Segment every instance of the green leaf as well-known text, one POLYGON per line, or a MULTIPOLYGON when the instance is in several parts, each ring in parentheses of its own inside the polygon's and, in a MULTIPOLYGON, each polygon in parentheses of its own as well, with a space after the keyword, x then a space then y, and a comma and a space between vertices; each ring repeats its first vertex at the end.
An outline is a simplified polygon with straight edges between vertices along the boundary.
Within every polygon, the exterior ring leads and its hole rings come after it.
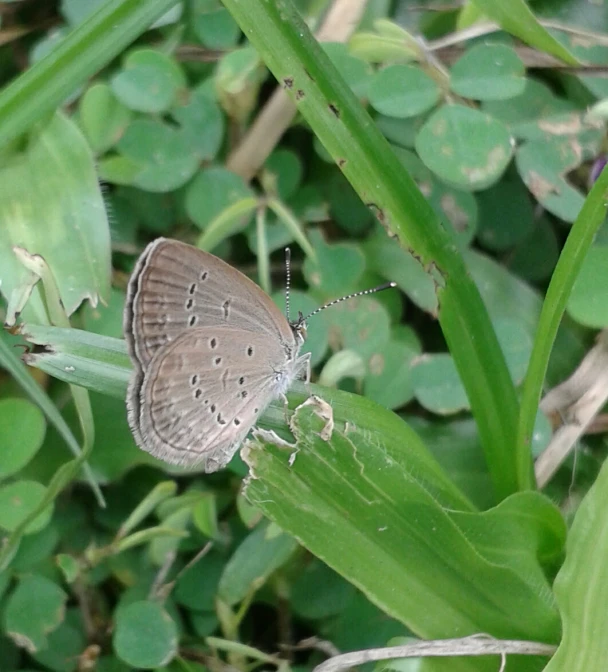
POLYGON ((508 4, 500 0, 472 0, 474 4, 489 18, 495 21, 505 30, 511 33, 539 51, 546 52, 555 56, 570 65, 577 65, 578 61, 573 54, 546 30, 536 19, 524 0, 511 0, 508 4))
POLYGON ((48 647, 38 652, 32 656, 38 663, 54 672, 74 672, 77 668, 80 657, 87 649, 87 641, 80 620, 80 609, 74 608, 67 612, 65 621, 60 624, 48 637, 48 647))
POLYGON ((432 277, 427 274, 419 262, 411 253, 396 245, 379 230, 376 235, 369 238, 362 247, 365 252, 370 268, 380 274, 388 280, 396 282, 398 286, 418 307, 432 314, 436 314, 438 308, 435 288, 432 277))
POLYGON ((234 606, 243 600, 253 591, 257 590, 263 586, 271 575, 291 558, 298 547, 297 541, 274 525, 263 522, 250 533, 236 549, 224 568, 218 587, 218 596, 230 606, 234 606))
POLYGON ((433 114, 425 123, 416 138, 416 149, 421 159, 438 177, 455 186, 472 190, 485 189, 498 181, 510 161, 513 150, 512 138, 507 130, 500 122, 477 110, 459 105, 445 105, 433 114))
POLYGON ((514 97, 523 93, 526 84, 525 75, 525 67, 515 50, 505 45, 497 44, 478 44, 467 50, 464 54, 452 67, 450 74, 450 87, 455 93, 466 98, 481 100, 502 100, 514 97))
POLYGON ((559 255, 558 241, 555 228, 547 215, 538 218, 529 236, 524 239, 514 248, 509 256, 507 266, 516 274, 532 283, 543 281, 549 278, 556 265, 559 255))
POLYGON ((159 603, 145 601, 141 601, 133 603, 118 610, 116 618, 113 640, 114 650, 119 658, 132 667, 144 669, 151 669, 167 665, 177 655, 178 633, 175 623, 159 603))
POLYGON ((110 84, 115 97, 128 108, 137 112, 152 113, 159 113, 168 110, 176 98, 178 91, 186 85, 185 78, 177 62, 162 52, 151 49, 140 49, 129 53, 124 61, 123 68, 111 80, 110 84))
POLYGON ((189 147, 193 149, 200 160, 212 160, 217 154, 221 146, 224 135, 224 118, 216 102, 205 89, 201 87, 191 92, 185 104, 173 108, 171 112, 172 117, 179 123, 182 132, 181 136, 187 139, 189 147))
POLYGON ((442 353, 438 354, 428 354, 421 357, 413 364, 411 373, 413 390, 417 400, 425 408, 440 415, 449 415, 469 408, 469 403, 452 357, 447 354, 442 353))
MULTIPOLYGON (((37 509, 44 499, 47 489, 41 484, 33 481, 19 480, 6 485, 0 486, 0 527, 10 532, 18 528, 21 523, 33 512, 37 509)), ((50 504, 26 526, 25 535, 37 532, 49 524, 54 507, 50 504)))
MULTIPOLYGON (((2 292, 8 300, 32 275, 15 257, 12 246, 20 246, 32 254, 40 254, 53 272, 65 310, 70 316, 86 298, 94 305, 109 298, 111 267, 109 226, 92 156, 86 141, 74 122, 57 112, 50 122, 33 133, 24 152, 5 158, 0 173, 0 223, 3 233, 0 243, 0 275, 2 292)), ((48 319, 37 286, 21 316, 25 319, 44 324, 48 319)))
POLYGON ((383 351, 390 338, 390 318, 387 310, 377 299, 370 297, 357 297, 331 307, 324 316, 330 326, 330 333, 336 339, 343 349, 349 350, 358 354, 366 361, 383 351))
POLYGON ((203 45, 212 50, 224 50, 229 49, 237 45, 241 33, 240 29, 227 10, 218 6, 217 0, 196 0, 191 10, 193 14, 192 27, 197 37, 203 45))
MULTIPOLYGON (((187 188, 185 199, 185 205, 187 213, 192 220, 201 230, 205 230, 223 211, 243 200, 253 198, 253 193, 245 183, 241 177, 224 168, 218 166, 208 168, 199 172, 187 188)), ((251 213, 248 207, 246 220, 241 224, 243 225, 248 221, 251 213)))
POLYGON ((358 98, 363 99, 368 98, 368 91, 372 75, 372 70, 370 66, 362 60, 354 56, 350 51, 349 46, 343 43, 331 42, 323 42, 322 47, 346 83, 358 98))
POLYGON ((151 119, 136 119, 128 127, 116 146, 122 156, 140 167, 139 171, 132 180, 132 185, 144 190, 162 193, 172 191, 185 184, 195 173, 198 167, 199 157, 191 143, 191 139, 188 135, 162 122, 151 119))
POLYGON ((344 243, 330 244, 326 243, 320 231, 315 230, 310 232, 310 237, 315 253, 316 258, 307 257, 304 262, 303 271, 305 279, 312 288, 319 291, 328 298, 338 298, 349 293, 365 269, 365 260, 357 245, 350 243, 344 243))
POLYGON ((116 99, 108 85, 104 83, 96 83, 87 90, 80 100, 79 109, 79 120, 83 131, 93 151, 99 154, 104 152, 115 145, 122 135, 131 119, 131 112, 116 99))
POLYGON ((605 606, 608 599, 608 564, 604 561, 608 550, 608 540, 605 511, 608 494, 608 462, 605 462, 597 479, 579 506, 568 537, 565 561, 555 580, 554 589, 563 624, 563 636, 557 652, 547 666, 544 672, 603 672, 608 654, 608 622, 605 617, 605 606))
MULTIPOLYGON (((374 603, 422 637, 447 636, 469 632, 490 631, 498 636, 526 636, 554 642, 559 636, 559 618, 536 554, 540 552, 544 562, 556 562, 565 537, 565 525, 558 510, 545 498, 535 493, 509 498, 502 505, 483 514, 474 513, 468 506, 446 504, 451 496, 429 470, 432 462, 414 435, 406 439, 406 427, 391 415, 392 431, 384 423, 384 414, 365 399, 352 400, 361 410, 351 409, 349 425, 335 424, 330 435, 314 404, 299 408, 291 422, 299 451, 290 467, 290 450, 257 440, 248 443, 242 455, 253 471, 245 492, 250 500, 273 520, 300 540, 309 550, 364 591, 374 603), (374 443, 367 439, 366 419, 375 422, 374 443)), ((325 400, 331 402, 331 395, 323 393, 325 400)))
POLYGON ((219 582, 225 566, 225 559, 217 553, 212 551, 186 570, 178 579, 175 587, 174 598, 178 604, 198 612, 213 612, 215 607, 215 598, 217 593, 219 582))
POLYGON ((201 499, 195 505, 192 510, 192 521, 196 528, 204 535, 212 539, 216 539, 220 537, 218 523, 217 498, 214 492, 207 492, 202 494, 201 499))
POLYGON ((507 250, 519 243, 531 234, 535 225, 535 218, 532 200, 518 176, 509 171, 505 178, 492 187, 478 194, 479 212, 480 225, 478 235, 479 242, 488 249, 499 251, 507 250))
POLYGON ((24 576, 8 599, 4 614, 4 624, 7 634, 20 646, 24 648, 30 653, 34 653, 46 647, 48 643, 47 636, 55 630, 64 619, 66 595, 57 585, 45 577, 33 574, 24 576))
POLYGON ((608 245, 596 245, 588 251, 572 289, 567 305, 567 310, 571 317, 580 323, 591 328, 601 329, 608 327, 608 274, 607 270, 608 254, 608 245))
POLYGON ((0 400, 0 480, 16 473, 29 462, 41 446, 44 439, 46 428, 45 418, 37 406, 23 399, 11 398, 0 400))
POLYGON ((291 602, 294 612, 303 619, 325 619, 332 616, 337 616, 346 611, 355 596, 356 590, 353 585, 346 581, 323 562, 314 559, 298 577, 291 588, 291 602))
POLYGON ((584 197, 581 192, 566 181, 564 175, 580 164, 582 157, 568 141, 540 142, 527 142, 520 146, 516 154, 516 163, 517 169, 523 181, 534 196, 548 211, 567 222, 573 222, 582 208, 584 197))
POLYGON ((277 149, 269 156, 264 165, 264 173, 262 181, 266 189, 277 196, 284 201, 288 199, 298 192, 303 172, 303 167, 299 156, 294 152, 284 149, 277 149))
POLYGON ((403 65, 391 65, 377 72, 371 82, 369 90, 369 101, 373 108, 379 112, 390 117, 405 118, 417 116, 431 109, 439 100, 441 92, 437 84, 418 67, 403 65))

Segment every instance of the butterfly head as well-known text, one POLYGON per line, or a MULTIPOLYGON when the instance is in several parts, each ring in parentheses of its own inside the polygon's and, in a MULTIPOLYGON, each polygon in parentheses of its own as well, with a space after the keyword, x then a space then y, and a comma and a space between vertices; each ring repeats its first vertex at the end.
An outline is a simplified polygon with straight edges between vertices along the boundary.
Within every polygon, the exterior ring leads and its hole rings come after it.
POLYGON ((306 339, 307 335, 307 325, 305 317, 300 310, 298 313, 298 319, 294 321, 290 321, 290 326, 297 344, 299 348, 303 344, 306 339))

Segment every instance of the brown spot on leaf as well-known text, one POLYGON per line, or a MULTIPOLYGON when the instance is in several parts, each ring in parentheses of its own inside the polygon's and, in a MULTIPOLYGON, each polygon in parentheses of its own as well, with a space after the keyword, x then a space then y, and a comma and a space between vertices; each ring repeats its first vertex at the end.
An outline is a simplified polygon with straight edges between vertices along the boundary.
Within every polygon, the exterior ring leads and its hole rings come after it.
POLYGON ((495 146, 488 154, 486 164, 483 166, 478 166, 471 168, 463 167, 462 172, 469 180, 472 183, 483 181, 489 176, 496 174, 497 167, 502 166, 506 157, 505 147, 501 146, 495 146))
POLYGON ((330 111, 338 118, 340 118, 340 113, 338 107, 331 103, 330 102, 329 107, 330 111))
POLYGON ((385 365, 385 360, 384 356, 380 353, 376 353, 371 356, 369 363, 369 370, 372 375, 380 375, 384 371, 385 365))
POLYGON ((338 159, 337 163, 340 168, 343 168, 346 164, 347 163, 346 159, 341 158, 339 159, 338 159))
POLYGON ((468 215, 458 204, 453 194, 445 194, 440 198, 441 207, 447 216, 456 231, 461 232, 465 231, 469 224, 469 219, 468 215))
POLYGON ((535 171, 531 170, 526 176, 525 183, 533 194, 539 201, 551 194, 558 194, 559 190, 556 185, 545 178, 535 171))
POLYGON ((564 118, 558 119, 557 120, 543 119, 539 120, 538 125, 541 130, 550 134, 559 136, 566 135, 572 135, 580 132, 583 128, 582 119, 578 113, 573 113, 564 118))
POLYGON ((292 77, 285 77, 283 80, 284 88, 287 89, 291 89, 293 86, 294 81, 292 77))
POLYGON ((305 97, 305 93, 304 90, 300 89, 299 88, 296 92, 295 97, 296 101, 298 101, 304 98, 305 97))

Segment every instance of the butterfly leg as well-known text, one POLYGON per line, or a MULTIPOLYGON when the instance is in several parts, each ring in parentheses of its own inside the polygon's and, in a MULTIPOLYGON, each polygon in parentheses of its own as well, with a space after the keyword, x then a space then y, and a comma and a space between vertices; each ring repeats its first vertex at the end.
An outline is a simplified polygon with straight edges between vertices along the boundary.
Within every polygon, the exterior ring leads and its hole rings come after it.
POLYGON ((287 394, 281 393, 279 397, 282 401, 284 405, 284 415, 286 424, 289 426, 290 417, 289 416, 289 412, 288 399, 286 395, 287 394))
POLYGON ((298 358, 297 363, 297 372, 298 378, 303 370, 304 372, 304 381, 307 386, 309 385, 311 378, 311 353, 307 353, 298 358))

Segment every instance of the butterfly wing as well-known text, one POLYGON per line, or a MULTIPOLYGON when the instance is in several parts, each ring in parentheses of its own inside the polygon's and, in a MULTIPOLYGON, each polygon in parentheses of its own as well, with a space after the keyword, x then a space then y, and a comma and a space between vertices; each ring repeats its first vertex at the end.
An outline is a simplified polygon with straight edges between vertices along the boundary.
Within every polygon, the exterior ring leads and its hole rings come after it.
POLYGON ((142 449, 167 462, 189 466, 201 464, 206 472, 216 471, 228 463, 265 408, 283 387, 286 377, 292 380, 296 364, 286 363, 283 351, 279 344, 264 335, 223 326, 188 329, 155 354, 143 376, 133 378, 129 392, 128 413, 129 423, 137 443, 142 449))
POLYGON ((130 354, 140 371, 144 371, 158 349, 168 344, 187 329, 210 326, 237 327, 242 330, 263 333, 292 350, 295 346, 295 340, 287 319, 263 290, 236 269, 213 255, 178 241, 160 238, 149 245, 139 259, 129 283, 124 321, 124 332, 130 354))

